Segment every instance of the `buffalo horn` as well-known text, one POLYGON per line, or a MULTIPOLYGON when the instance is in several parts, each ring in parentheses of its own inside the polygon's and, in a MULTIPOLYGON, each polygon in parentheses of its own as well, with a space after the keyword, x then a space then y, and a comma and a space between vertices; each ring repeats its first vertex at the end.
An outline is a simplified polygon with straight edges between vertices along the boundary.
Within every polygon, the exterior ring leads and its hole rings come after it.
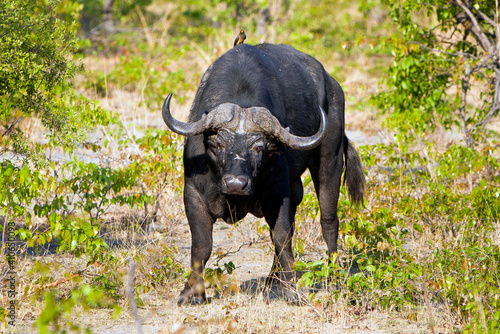
POLYGON ((327 122, 326 113, 320 105, 320 125, 318 130, 314 135, 307 137, 303 137, 294 135, 281 125, 277 119, 265 108, 255 108, 256 113, 254 113, 254 122, 258 124, 263 131, 275 137, 287 146, 294 149, 303 150, 312 149, 320 144, 326 134, 327 122))
POLYGON ((193 136, 201 133, 205 130, 206 126, 206 115, 203 115, 199 121, 192 123, 188 123, 179 121, 174 118, 171 114, 169 106, 172 95, 172 93, 170 93, 165 100, 162 109, 162 116, 165 123, 172 131, 178 134, 185 136, 193 136))
MULTIPOLYGON (((307 137, 296 136, 292 134, 280 124, 279 120, 267 109, 262 107, 257 107, 249 108, 252 112, 252 122, 263 132, 278 139, 287 146, 294 149, 304 150, 311 149, 319 145, 326 134, 327 122, 327 117, 320 105, 320 125, 319 129, 314 135, 307 137)), ((172 131, 185 136, 192 136, 200 134, 209 129, 216 129, 226 126, 233 127, 238 124, 228 124, 234 117, 236 107, 240 113, 245 113, 245 110, 233 104, 223 104, 213 110, 209 113, 202 116, 200 120, 192 123, 178 121, 171 115, 169 106, 172 94, 168 94, 162 108, 162 116, 165 123, 172 131)), ((252 125, 248 130, 251 131, 252 125)))
POLYGON ((182 122, 174 119, 170 112, 169 106, 172 94, 169 94, 164 103, 162 109, 162 116, 165 123, 173 132, 185 136, 194 136, 211 129, 216 129, 227 122, 231 121, 234 115, 234 109, 235 105, 229 104, 223 104, 218 107, 207 114, 203 114, 200 120, 192 123, 190 122, 182 122))

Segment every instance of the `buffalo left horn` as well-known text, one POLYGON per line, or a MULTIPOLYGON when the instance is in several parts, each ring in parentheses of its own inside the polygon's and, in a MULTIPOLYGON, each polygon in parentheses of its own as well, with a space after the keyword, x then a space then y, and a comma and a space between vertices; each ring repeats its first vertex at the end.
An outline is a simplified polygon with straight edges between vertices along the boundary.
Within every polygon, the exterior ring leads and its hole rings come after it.
POLYGON ((178 134, 185 136, 193 136, 201 133, 205 130, 207 121, 206 115, 203 115, 199 121, 192 123, 187 123, 176 120, 171 114, 169 106, 172 95, 172 93, 170 93, 165 100, 162 109, 162 116, 165 123, 172 131, 178 134))
POLYGON ((318 130, 314 135, 306 137, 297 136, 292 134, 285 128, 281 125, 277 118, 272 115, 268 109, 260 107, 253 108, 253 121, 260 127, 262 131, 280 140, 282 143, 291 148, 301 150, 306 150, 311 149, 319 145, 325 136, 327 127, 327 119, 326 114, 322 107, 319 105, 320 115, 320 125, 318 130))

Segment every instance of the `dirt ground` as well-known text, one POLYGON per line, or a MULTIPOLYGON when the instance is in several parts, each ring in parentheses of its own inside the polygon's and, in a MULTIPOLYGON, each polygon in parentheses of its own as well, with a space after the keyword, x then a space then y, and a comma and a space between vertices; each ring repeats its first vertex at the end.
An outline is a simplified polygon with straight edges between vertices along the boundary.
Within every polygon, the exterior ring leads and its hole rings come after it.
MULTIPOLYGON (((328 305, 308 303, 300 306, 289 304, 278 294, 264 293, 264 281, 272 266, 273 252, 268 232, 258 232, 258 227, 265 223, 257 219, 248 217, 234 226, 218 221, 214 228, 214 248, 208 267, 214 268, 232 261, 236 267, 232 274, 225 276, 223 284, 225 290, 221 294, 213 288, 207 288, 208 303, 200 306, 179 306, 174 302, 183 287, 184 279, 180 278, 167 285, 142 293, 140 297, 144 304, 139 306, 140 332, 126 299, 121 302, 122 311, 117 318, 113 318, 113 310, 104 308, 88 310, 76 309, 70 320, 78 323, 81 328, 88 328, 94 333, 116 334, 135 333, 330 333, 449 333, 449 328, 443 327, 441 331, 433 322, 443 324, 445 320, 438 317, 439 310, 429 310, 423 307, 419 311, 361 310, 344 301, 333 302, 328 305)), ((149 249, 155 249, 160 252, 165 242, 171 247, 176 246, 178 250, 175 259, 188 269, 190 249, 190 234, 186 219, 181 219, 167 231, 161 228, 161 219, 154 229, 150 228, 141 237, 149 249)), ((8 328, 13 333, 35 333, 34 322, 42 304, 26 302, 20 308, 15 328, 8 328)), ((301 260, 317 260, 323 256, 327 245, 319 238, 317 244, 306 244, 301 260)), ((117 253, 140 252, 142 246, 138 236, 137 246, 117 247, 117 253)), ((43 255, 39 258, 56 256, 64 269, 76 264, 69 257, 67 263, 59 255, 43 255)), ((71 282, 57 287, 62 291, 69 290, 71 282)), ((317 297, 328 292, 315 290, 317 297)), ((299 228, 295 236, 303 237, 302 232, 299 228)), ((182 202, 177 200, 175 205, 181 206, 182 202)))
MULTIPOLYGON (((216 265, 217 253, 228 253, 220 263, 232 261, 236 266, 236 270, 227 279, 224 285, 230 287, 231 292, 221 296, 212 289, 207 290, 209 304, 198 306, 177 306, 174 299, 182 288, 182 284, 173 285, 168 291, 154 291, 141 296, 145 305, 139 309, 143 333, 220 333, 224 332, 247 333, 429 333, 431 329, 425 311, 421 314, 384 311, 372 311, 362 314, 342 302, 327 311, 320 305, 307 304, 302 306, 291 305, 278 296, 265 294, 263 290, 265 278, 269 271, 273 260, 273 254, 269 238, 263 238, 254 231, 255 219, 247 219, 235 227, 217 221, 214 231, 214 250, 209 267, 216 265)), ((85 320, 94 333, 118 334, 137 333, 136 323, 129 312, 125 308, 117 320, 109 320, 111 312, 102 310, 96 312, 93 317, 85 320)), ((189 244, 189 231, 185 221, 177 229, 179 253, 184 253, 183 262, 188 266, 189 244)), ((321 249, 325 245, 320 245, 306 252, 305 259, 319 259, 322 255, 321 249)))

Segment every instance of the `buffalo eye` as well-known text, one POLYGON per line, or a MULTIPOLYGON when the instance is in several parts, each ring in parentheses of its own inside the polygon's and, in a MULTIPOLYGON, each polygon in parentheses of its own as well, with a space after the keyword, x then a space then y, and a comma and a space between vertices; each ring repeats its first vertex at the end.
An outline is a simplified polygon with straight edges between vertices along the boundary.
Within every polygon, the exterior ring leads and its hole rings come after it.
POLYGON ((264 146, 262 145, 254 145, 252 148, 254 152, 259 153, 260 153, 264 150, 264 146))
POLYGON ((217 151, 222 151, 230 147, 234 141, 234 133, 231 132, 223 129, 222 129, 217 133, 215 143, 215 147, 217 151))
POLYGON ((251 144, 251 150, 256 153, 258 154, 264 151, 265 147, 265 143, 263 141, 259 140, 258 140, 251 144))

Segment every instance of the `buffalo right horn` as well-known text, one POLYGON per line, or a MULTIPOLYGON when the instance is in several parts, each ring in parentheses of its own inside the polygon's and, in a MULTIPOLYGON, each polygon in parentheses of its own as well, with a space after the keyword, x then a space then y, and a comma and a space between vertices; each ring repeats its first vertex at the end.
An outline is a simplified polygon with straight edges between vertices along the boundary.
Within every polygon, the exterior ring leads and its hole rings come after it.
POLYGON ((236 108, 240 108, 237 105, 228 103, 222 104, 207 114, 203 114, 200 120, 192 123, 188 122, 182 122, 174 119, 170 112, 169 106, 172 94, 169 94, 163 105, 162 112, 162 116, 165 123, 173 132, 185 136, 194 136, 202 133, 208 130, 213 130, 218 128, 225 123, 229 122, 233 119, 236 108))

